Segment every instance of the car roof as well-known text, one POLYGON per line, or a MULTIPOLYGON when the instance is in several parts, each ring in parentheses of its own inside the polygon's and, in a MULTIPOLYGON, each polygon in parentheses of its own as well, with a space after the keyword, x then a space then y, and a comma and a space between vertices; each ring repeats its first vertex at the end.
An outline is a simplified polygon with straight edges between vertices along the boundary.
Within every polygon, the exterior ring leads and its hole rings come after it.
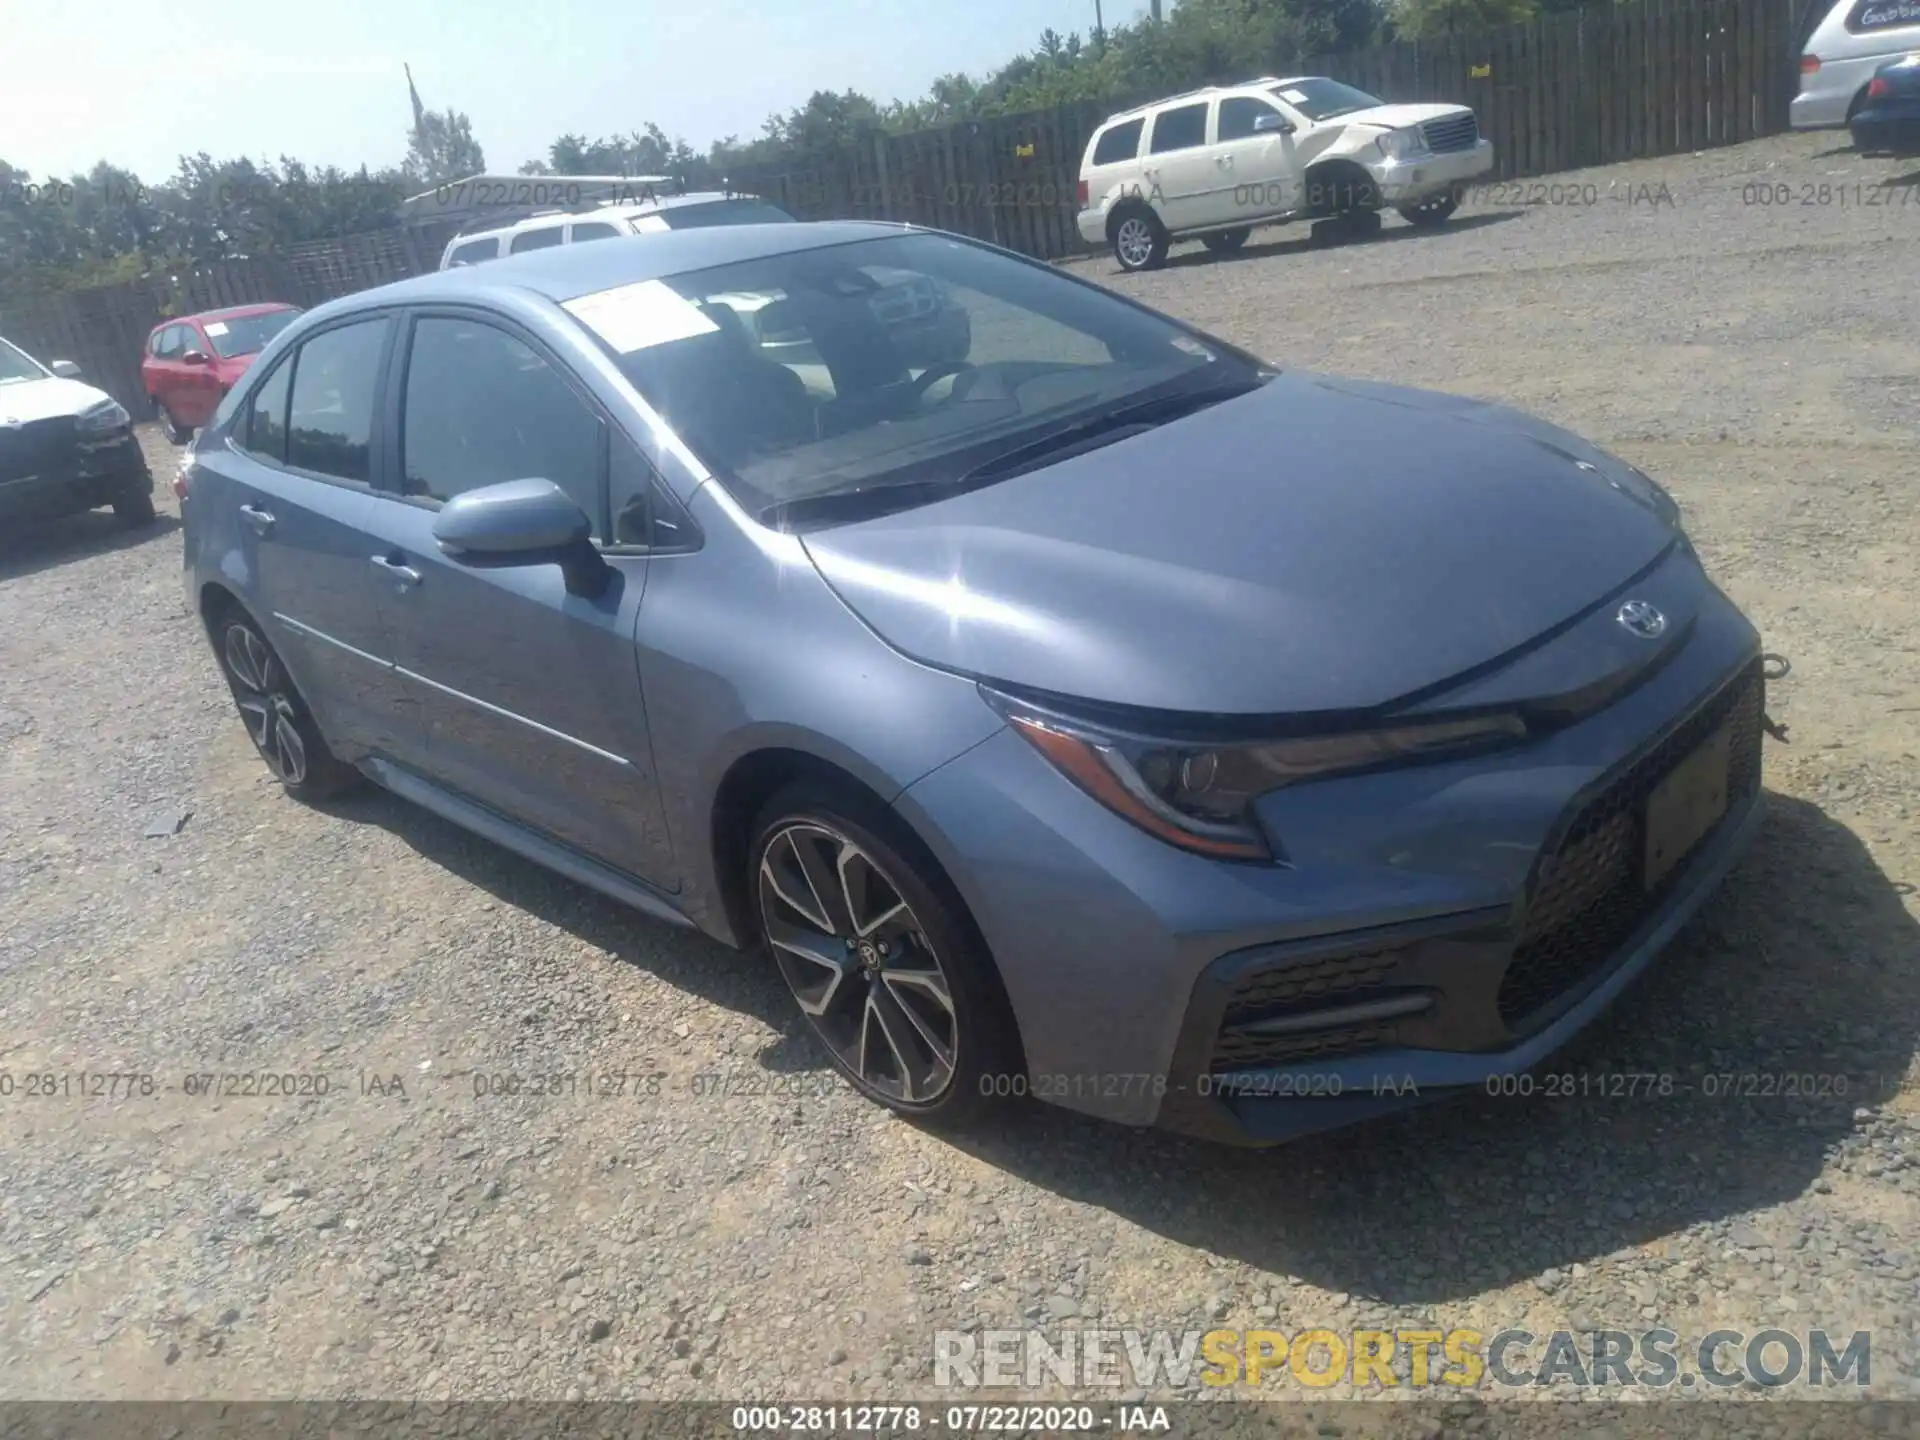
POLYGON ((558 303, 617 287, 759 258, 911 233, 915 226, 874 221, 829 221, 752 224, 693 228, 606 239, 587 244, 548 247, 476 265, 441 270, 342 297, 312 313, 327 316, 393 303, 449 302, 509 291, 531 292, 558 303))
POLYGON ((259 302, 164 318, 151 327, 150 334, 172 325, 187 323, 232 319, 301 308, 288 302, 259 302))
POLYGON ((1099 128, 1104 129, 1117 123, 1143 117, 1156 110, 1176 103, 1193 101, 1223 93, 1237 92, 1255 89, 1269 89, 1278 85, 1296 84, 1309 80, 1325 80, 1325 76, 1300 76, 1285 78, 1265 76, 1234 83, 1210 85, 1160 98, 1110 116, 1099 128))
POLYGON ((650 200, 624 202, 575 211, 551 210, 510 222, 463 233, 448 243, 450 248, 481 240, 584 221, 635 218, 677 208, 735 201, 769 204, 773 203, 755 195, 715 191, 659 196, 650 200))

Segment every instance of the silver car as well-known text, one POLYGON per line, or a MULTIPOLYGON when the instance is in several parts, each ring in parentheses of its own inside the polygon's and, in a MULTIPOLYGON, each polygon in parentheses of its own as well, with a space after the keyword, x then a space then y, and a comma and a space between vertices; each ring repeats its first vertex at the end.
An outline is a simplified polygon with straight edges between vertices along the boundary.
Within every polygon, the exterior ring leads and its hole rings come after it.
POLYGON ((371 290, 308 312, 272 343, 195 445, 185 487, 186 583, 250 736, 288 793, 316 798, 364 777, 659 919, 768 955, 828 1058, 869 1098, 920 1119, 958 1121, 1014 1095, 1238 1141, 1272 1141, 1509 1077, 1546 1059, 1648 967, 1729 866, 1760 815, 1763 684, 1758 634, 1703 570, 1666 492, 1637 470, 1563 430, 1488 403, 1277 367, 1053 267, 942 233, 853 223, 715 227, 558 248, 371 290), (903 275, 936 285, 971 317, 965 357, 909 364, 872 300, 903 275), (755 331, 728 297, 780 295, 755 331))
POLYGON ((1799 92, 1789 108, 1793 129, 1805 130, 1846 127, 1865 98, 1867 89, 1879 65, 1920 48, 1920 0, 1838 0, 1810 37, 1801 56, 1799 92))

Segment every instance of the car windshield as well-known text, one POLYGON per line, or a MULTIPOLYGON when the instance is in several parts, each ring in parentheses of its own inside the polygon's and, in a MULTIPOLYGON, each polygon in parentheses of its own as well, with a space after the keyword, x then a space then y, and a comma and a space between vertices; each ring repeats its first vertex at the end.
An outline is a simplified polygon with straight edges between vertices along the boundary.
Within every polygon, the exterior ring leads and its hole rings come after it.
POLYGON ((0 384, 16 383, 46 379, 49 373, 29 356, 4 340, 0 338, 0 384))
POLYGON ((670 229, 684 229, 720 225, 774 223, 791 223, 794 217, 776 206, 754 199, 736 199, 664 208, 658 213, 670 229))
POLYGON ((892 491, 882 509, 908 494, 936 500, 941 488, 977 483, 985 466, 1147 402, 1204 403, 1246 390, 1262 377, 1252 365, 1158 316, 1041 266, 950 237, 916 234, 801 250, 605 291, 568 302, 567 308, 615 352, 627 377, 740 502, 759 514, 822 497, 892 491))
POLYGON ((238 317, 204 321, 202 327, 221 359, 257 353, 301 313, 297 310, 282 310, 238 317))
POLYGON ((1328 119, 1384 105, 1380 97, 1323 77, 1308 77, 1283 82, 1271 87, 1271 91, 1315 123, 1328 119))

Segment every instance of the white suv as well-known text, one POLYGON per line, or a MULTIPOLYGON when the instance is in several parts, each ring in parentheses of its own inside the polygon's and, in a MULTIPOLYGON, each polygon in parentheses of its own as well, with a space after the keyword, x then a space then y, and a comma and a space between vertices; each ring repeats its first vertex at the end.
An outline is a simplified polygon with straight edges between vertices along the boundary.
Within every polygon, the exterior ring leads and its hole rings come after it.
POLYGON ((1453 213, 1464 182, 1491 169, 1494 155, 1470 107, 1441 104, 1393 104, 1325 77, 1265 78, 1239 85, 1193 91, 1113 116, 1092 135, 1080 169, 1078 229, 1088 243, 1110 245, 1122 270, 1150 269, 1163 263, 1171 240, 1194 235, 1218 252, 1238 249, 1256 225, 1307 219, 1327 221, 1335 234, 1356 234, 1378 229, 1380 208, 1391 205, 1415 225, 1440 225, 1453 213))
POLYGON ((720 192, 698 192, 690 194, 669 195, 636 203, 611 205, 581 212, 554 212, 536 215, 513 223, 461 235, 446 246, 439 268, 443 270, 551 246, 619 236, 701 226, 767 223, 795 223, 787 212, 756 197, 720 192))

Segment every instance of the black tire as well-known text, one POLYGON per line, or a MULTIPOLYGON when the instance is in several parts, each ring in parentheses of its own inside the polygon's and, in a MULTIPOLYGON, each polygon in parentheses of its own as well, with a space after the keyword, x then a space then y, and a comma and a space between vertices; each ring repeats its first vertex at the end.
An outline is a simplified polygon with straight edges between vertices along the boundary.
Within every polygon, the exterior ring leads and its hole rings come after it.
POLYGON ((113 500, 112 508, 117 519, 131 529, 153 524, 157 517, 156 507, 151 493, 143 490, 127 491, 113 500))
POLYGON ((1170 244, 1169 234, 1157 215, 1146 205, 1136 203, 1127 206, 1115 214, 1109 228, 1110 245, 1120 269, 1128 273, 1156 269, 1164 265, 1170 244))
POLYGON ((1235 253, 1245 245, 1251 234, 1251 227, 1242 227, 1231 230, 1213 233, 1203 237, 1203 243, 1209 251, 1218 254, 1235 253))
POLYGON ((1450 193, 1417 205, 1399 207, 1398 212, 1410 225, 1423 228, 1437 228, 1445 223, 1457 209, 1458 198, 1450 193))
POLYGON ((168 407, 156 398, 154 401, 155 417, 162 425, 170 442, 176 445, 184 445, 193 438, 193 427, 184 427, 179 424, 168 407))
POLYGON ((210 626, 215 649, 244 726, 271 772, 288 794, 304 802, 320 801, 345 792, 363 783, 360 773, 334 756, 276 651, 254 622, 234 605, 216 614, 210 626))
POLYGON ((837 1070, 866 1098, 916 1122, 945 1127, 964 1127, 989 1113, 1026 1078, 1015 1023, 996 971, 957 895, 912 833, 882 805, 850 787, 810 778, 793 783, 771 799, 753 823, 746 883, 757 938, 774 961, 812 1035, 837 1070))

